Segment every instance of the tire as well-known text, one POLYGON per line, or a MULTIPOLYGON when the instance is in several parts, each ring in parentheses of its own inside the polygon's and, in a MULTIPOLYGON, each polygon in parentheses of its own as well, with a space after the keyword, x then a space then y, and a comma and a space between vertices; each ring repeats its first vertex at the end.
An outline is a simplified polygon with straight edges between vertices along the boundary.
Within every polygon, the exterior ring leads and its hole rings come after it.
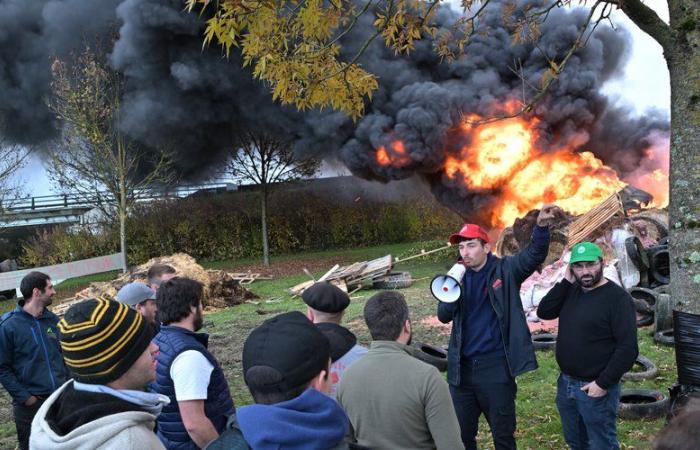
POLYGON ((635 236, 631 236, 626 239, 625 242, 626 251, 634 264, 641 271, 646 271, 649 267, 649 260, 646 252, 639 238, 635 236))
POLYGON ((672 312, 673 306, 669 294, 658 294, 657 300, 654 313, 654 333, 673 328, 673 317, 672 312))
POLYGON ((669 408, 669 400, 667 396, 658 391, 647 389, 632 389, 621 391, 620 403, 618 409, 618 417, 629 420, 650 419, 665 417, 669 408))
POLYGON ((651 289, 646 288, 642 287, 632 287, 628 289, 629 293, 635 301, 635 306, 638 312, 643 313, 652 313, 653 315, 655 305, 657 301, 657 292, 651 289), (642 302, 643 303, 639 303, 638 300, 642 302), (642 305, 646 303, 646 306, 642 305))
POLYGON ((437 368, 441 372, 447 371, 448 363, 446 350, 440 347, 418 342, 408 347, 411 354, 416 358, 437 368))
POLYGON ((649 359, 644 356, 639 355, 635 361, 635 365, 640 365, 645 369, 640 372, 636 372, 630 371, 622 375, 622 380, 629 381, 639 381, 654 378, 658 373, 658 369, 654 363, 649 359))
POLYGON ((373 283, 373 288, 378 289, 384 289, 389 290, 407 288, 413 284, 413 280, 410 272, 392 272, 387 275, 375 280, 373 283))
POLYGON ((638 313, 637 316, 637 327, 643 327, 647 326, 652 325, 654 321, 654 317, 653 313, 651 314, 638 313))
POLYGON ((675 346, 675 341, 673 331, 672 329, 669 329, 654 333, 654 341, 658 344, 671 347, 675 346))
POLYGON ((554 350, 556 346, 556 340, 557 336, 553 334, 549 333, 543 333, 539 334, 532 335, 532 340, 535 350, 546 351, 550 350, 554 350))
POLYGON ((649 253, 649 275, 656 281, 661 284, 668 284, 670 281, 670 256, 667 246, 649 248, 648 255, 649 253))
POLYGON ((669 286, 668 284, 663 284, 653 288, 654 291, 658 294, 669 294, 670 291, 669 286))

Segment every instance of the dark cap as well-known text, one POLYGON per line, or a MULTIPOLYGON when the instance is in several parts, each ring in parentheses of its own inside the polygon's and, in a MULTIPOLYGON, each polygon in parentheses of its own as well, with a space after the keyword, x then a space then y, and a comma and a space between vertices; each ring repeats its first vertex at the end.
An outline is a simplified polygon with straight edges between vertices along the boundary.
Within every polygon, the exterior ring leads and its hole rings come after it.
POLYGON ((333 323, 317 323, 316 325, 329 340, 331 361, 335 362, 344 356, 357 342, 356 336, 346 328, 333 323))
POLYGON ((292 388, 300 386, 310 381, 323 370, 327 370, 330 356, 330 344, 325 335, 300 311, 287 312, 267 320, 252 331, 244 343, 242 360, 244 376, 247 386, 259 392, 284 392, 292 388), (252 371, 265 371, 268 382, 263 386, 251 385, 248 378, 252 371))
POLYGON ((347 293, 346 293, 339 288, 327 282, 319 282, 314 284, 302 293, 302 299, 308 306, 318 311, 329 313, 338 313, 344 311, 350 303, 350 299, 347 293))

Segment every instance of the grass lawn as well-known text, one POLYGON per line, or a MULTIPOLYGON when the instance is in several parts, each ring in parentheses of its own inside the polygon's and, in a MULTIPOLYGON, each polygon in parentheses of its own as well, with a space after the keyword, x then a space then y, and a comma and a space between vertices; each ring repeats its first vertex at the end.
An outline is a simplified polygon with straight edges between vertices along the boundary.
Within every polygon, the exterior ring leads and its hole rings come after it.
MULTIPOLYGON (((309 278, 301 272, 302 267, 308 267, 318 276, 338 262, 345 263, 378 257, 388 253, 402 258, 415 253, 422 248, 429 249, 437 247, 441 243, 420 244, 402 244, 344 251, 319 252, 273 258, 273 265, 287 266, 286 275, 267 281, 257 281, 248 287, 262 298, 256 301, 206 315, 204 331, 211 334, 211 347, 225 370, 235 402, 239 406, 252 402, 243 382, 241 370, 241 352, 243 343, 250 331, 264 320, 278 313, 293 310, 306 310, 301 298, 292 298, 285 289, 309 278)), ((538 352, 539 370, 518 377, 517 414, 518 418, 517 439, 519 448, 537 450, 566 448, 561 432, 559 418, 554 402, 558 369, 552 352, 538 352)), ((411 288, 402 290, 408 300, 412 316, 415 341, 441 345, 448 344, 448 331, 422 322, 424 318, 435 314, 436 303, 428 291, 429 278, 450 266, 451 256, 447 252, 437 256, 429 256, 398 265, 395 270, 409 270, 417 280, 411 288)), ((643 382, 627 382, 624 388, 651 387, 666 393, 676 378, 673 348, 656 346, 650 336, 650 328, 639 329, 640 352, 656 363, 660 370, 657 379, 643 382)), ((664 425, 664 419, 650 421, 619 421, 619 437, 624 449, 648 449, 653 438, 664 425)), ((352 295, 353 300, 346 313, 344 323, 357 334, 360 343, 367 344, 371 341, 362 318, 362 310, 366 301, 375 291, 362 290, 352 295)), ((0 449, 13 448, 14 438, 9 400, 3 390, 0 400, 0 449)), ((251 261, 226 261, 203 263, 207 268, 245 269, 259 262, 251 261)), ((492 448, 488 425, 482 420, 479 436, 479 448, 492 448)), ((75 280, 70 286, 72 290, 82 286, 83 280, 75 280)))

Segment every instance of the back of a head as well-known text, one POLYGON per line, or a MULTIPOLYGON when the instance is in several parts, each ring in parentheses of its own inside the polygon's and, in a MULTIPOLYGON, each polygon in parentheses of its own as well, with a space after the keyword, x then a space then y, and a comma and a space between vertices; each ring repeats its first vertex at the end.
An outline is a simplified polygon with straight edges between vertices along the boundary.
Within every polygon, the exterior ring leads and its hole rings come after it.
POLYGON ((185 319, 191 312, 191 307, 197 307, 203 299, 203 286, 200 282, 190 279, 177 277, 163 283, 157 291, 156 302, 158 309, 158 316, 162 323, 166 325, 185 319))
POLYGON ((318 323, 322 323, 326 322, 340 324, 345 310, 350 303, 350 299, 347 293, 331 283, 325 282, 317 282, 302 292, 302 299, 314 313, 314 322, 318 323))
POLYGON ((47 281, 51 279, 47 274, 40 272, 36 271, 32 271, 23 278, 20 283, 20 291, 25 301, 29 300, 32 296, 34 287, 42 291, 47 287, 47 281))
POLYGON ((148 269, 147 275, 149 284, 158 284, 159 281, 163 276, 168 274, 173 275, 176 273, 176 269, 169 265, 165 264, 155 264, 148 269))
POLYGON ((660 433, 653 442, 653 450, 694 450, 700 447, 700 400, 695 400, 688 403, 681 413, 674 418, 660 433))
POLYGON ((409 318, 409 313, 408 306, 403 295, 396 291, 383 291, 372 296, 367 302, 364 308, 364 318, 373 340, 377 341, 379 340, 394 341, 398 339, 405 323, 409 318))
POLYGON ((301 313, 297 311, 277 315, 266 321, 251 332, 244 345, 242 360, 245 381, 256 403, 263 404, 273 404, 292 399, 300 395, 308 388, 311 381, 319 375, 321 371, 328 371, 330 356, 330 346, 327 337, 301 313))
POLYGON ((60 341, 64 359, 75 380, 90 384, 106 384, 116 380, 127 372, 148 347, 155 332, 139 313, 122 303, 105 299, 87 299, 70 307, 59 323, 60 341))

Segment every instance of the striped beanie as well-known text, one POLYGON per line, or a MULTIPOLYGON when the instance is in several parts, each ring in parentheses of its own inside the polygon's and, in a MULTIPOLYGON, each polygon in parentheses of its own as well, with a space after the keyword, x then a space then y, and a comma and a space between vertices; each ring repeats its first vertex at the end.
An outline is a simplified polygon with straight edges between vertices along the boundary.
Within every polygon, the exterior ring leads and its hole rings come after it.
POLYGON ((92 384, 106 384, 119 378, 131 367, 147 348, 153 336, 153 329, 140 313, 119 302, 99 298, 86 300, 70 307, 58 325, 61 346, 65 362, 77 381, 92 384))

